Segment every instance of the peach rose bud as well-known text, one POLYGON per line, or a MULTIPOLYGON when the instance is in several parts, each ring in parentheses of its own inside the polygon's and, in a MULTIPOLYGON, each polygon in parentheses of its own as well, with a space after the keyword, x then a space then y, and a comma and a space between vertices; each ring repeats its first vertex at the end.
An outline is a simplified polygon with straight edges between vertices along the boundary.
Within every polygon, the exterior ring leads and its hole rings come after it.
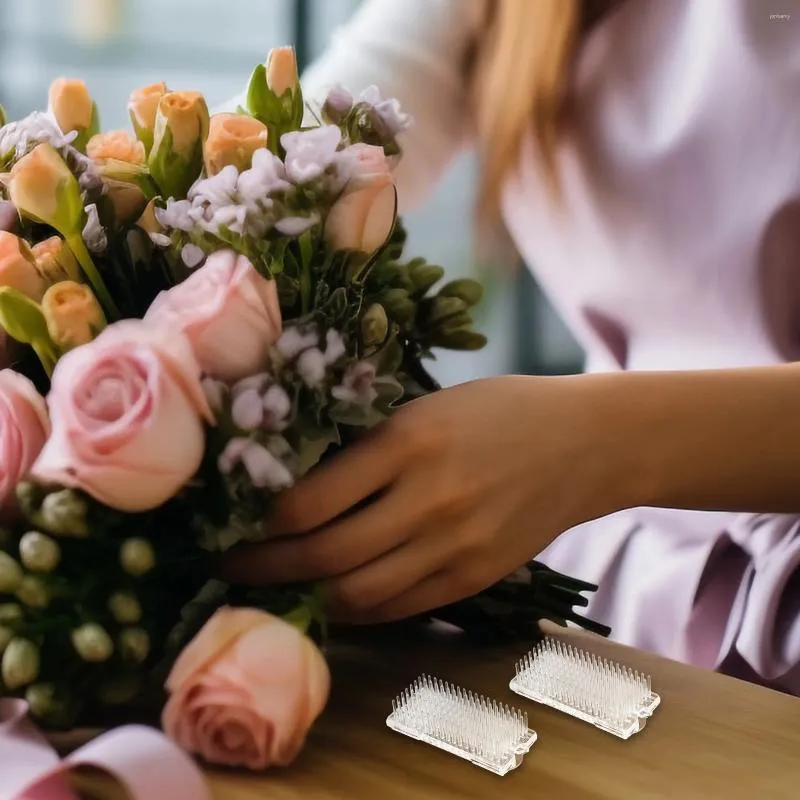
POLYGON ((62 238, 58 236, 53 236, 36 244, 31 248, 38 271, 49 284, 53 284, 63 280, 79 281, 80 275, 80 269, 74 255, 62 238))
POLYGON ((293 92, 299 87, 299 77, 295 51, 293 47, 284 46, 271 49, 266 62, 266 77, 268 86, 279 98, 287 91, 293 92))
POLYGON ((85 216, 84 206, 78 182, 60 154, 49 144, 43 143, 38 145, 13 166, 7 182, 9 196, 21 216, 49 225, 66 237, 82 232, 85 216))
POLYGON ((128 104, 129 113, 137 139, 142 143, 148 155, 152 147, 156 117, 159 104, 163 96, 169 92, 165 83, 159 82, 135 90, 130 96, 128 104))
POLYGON ((83 81, 75 79, 59 78, 52 83, 49 92, 49 112, 64 134, 77 130, 78 136, 73 143, 77 148, 83 151, 88 141, 99 129, 99 118, 97 108, 89 93, 86 85, 83 81))
POLYGON ((41 299, 47 287, 48 283, 37 268, 34 254, 24 240, 11 233, 0 231, 0 287, 11 287, 37 302, 41 299))
POLYGON ((51 340, 63 352, 93 340, 106 327, 106 320, 97 300, 89 287, 72 281, 63 281, 52 286, 45 292, 41 305, 51 340))
POLYGON ((278 131, 296 130, 301 127, 304 110, 295 52, 293 47, 279 47, 271 50, 265 64, 259 64, 251 75, 246 94, 246 105, 249 112, 255 117, 278 131))
POLYGON ((209 133, 209 112, 205 99, 199 92, 169 92, 161 98, 156 116, 152 149, 148 159, 151 175, 164 198, 183 199, 191 186, 200 175, 203 164, 203 145, 209 133))
POLYGON ((142 166, 145 162, 146 156, 144 144, 123 130, 96 134, 88 141, 86 154, 93 160, 101 164, 110 160, 123 162, 142 166))
POLYGON ((286 766, 300 753, 310 728, 326 704, 330 686, 330 674, 324 658, 312 641, 294 626, 279 618, 254 608, 220 608, 179 656, 167 680, 170 697, 161 716, 164 731, 183 748, 213 764, 261 770, 273 765, 286 766))
POLYGON ((204 145, 204 162, 207 175, 212 176, 217 174, 226 166, 233 165, 240 173, 250 168, 253 156, 256 151, 267 147, 268 131, 266 126, 254 118, 243 114, 222 113, 211 116, 208 137, 204 145))

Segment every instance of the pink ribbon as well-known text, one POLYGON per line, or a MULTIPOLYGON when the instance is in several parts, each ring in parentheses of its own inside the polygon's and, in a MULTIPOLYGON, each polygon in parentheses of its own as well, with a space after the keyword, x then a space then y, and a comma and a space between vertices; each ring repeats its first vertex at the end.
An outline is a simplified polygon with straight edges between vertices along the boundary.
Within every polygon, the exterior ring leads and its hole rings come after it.
POLYGON ((118 728, 100 736, 62 760, 29 718, 27 704, 22 700, 0 699, 0 800, 78 800, 64 776, 69 770, 82 766, 92 766, 103 770, 117 780, 133 800, 211 800, 211 794, 200 770, 189 756, 161 733, 145 726, 133 725, 118 728))

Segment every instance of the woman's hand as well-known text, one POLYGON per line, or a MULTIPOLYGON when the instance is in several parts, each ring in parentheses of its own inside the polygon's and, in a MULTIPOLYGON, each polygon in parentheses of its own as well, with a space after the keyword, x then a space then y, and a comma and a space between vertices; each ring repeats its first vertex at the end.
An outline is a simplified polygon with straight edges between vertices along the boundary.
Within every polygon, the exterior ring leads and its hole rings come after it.
POLYGON ((612 467, 614 436, 593 399, 592 382, 581 376, 572 378, 503 377, 479 381, 444 390, 411 403, 359 443, 313 471, 293 489, 280 495, 267 529, 276 537, 265 544, 240 546, 228 555, 226 577, 250 584, 320 580, 334 618, 354 622, 383 622, 414 615, 470 596, 505 577, 571 526, 621 508, 619 480, 612 467))

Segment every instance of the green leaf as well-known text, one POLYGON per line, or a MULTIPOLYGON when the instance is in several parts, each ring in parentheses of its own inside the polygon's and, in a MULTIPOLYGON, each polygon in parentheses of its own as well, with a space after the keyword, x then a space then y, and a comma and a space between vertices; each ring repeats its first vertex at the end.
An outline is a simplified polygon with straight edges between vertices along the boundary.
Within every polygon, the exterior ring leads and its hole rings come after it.
POLYGON ((299 436, 299 443, 296 449, 299 457, 297 469, 297 477, 301 477, 318 464, 330 446, 342 444, 337 425, 332 425, 328 428, 322 429, 307 429, 299 436))
POLYGON ((46 321, 40 306, 25 295, 10 287, 1 287, 0 292, 0 325, 10 337, 21 343, 30 345, 36 353, 48 375, 52 374, 59 357, 59 351, 50 337, 46 321))

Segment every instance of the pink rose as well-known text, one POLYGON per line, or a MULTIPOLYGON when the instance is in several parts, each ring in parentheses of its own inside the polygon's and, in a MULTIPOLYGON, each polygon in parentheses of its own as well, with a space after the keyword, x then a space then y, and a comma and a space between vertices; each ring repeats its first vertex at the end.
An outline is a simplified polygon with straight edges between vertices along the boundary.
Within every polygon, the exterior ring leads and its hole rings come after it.
POLYGON ((44 400, 27 378, 9 369, 3 369, 0 373, 0 508, 13 501, 16 485, 25 476, 44 445, 50 430, 50 425, 44 400))
POLYGON ((210 255, 205 264, 182 283, 157 297, 144 317, 148 323, 157 322, 182 331, 188 337, 203 372, 220 380, 234 382, 262 371, 268 366, 270 348, 281 334, 282 322, 276 283, 261 276, 246 257, 240 256, 231 250, 223 250, 210 255))
POLYGON ((391 164, 382 147, 359 143, 355 143, 337 153, 337 172, 341 180, 347 183, 346 190, 348 194, 362 188, 384 186, 393 182, 391 164))
POLYGON ((126 320, 108 327, 92 342, 68 352, 56 365, 48 398, 53 432, 30 472, 38 479, 82 490, 108 506, 131 513, 155 508, 171 498, 198 470, 205 450, 204 418, 213 421, 200 381, 200 371, 187 340, 178 333, 136 320, 126 320))
POLYGON ((370 186, 350 192, 345 192, 329 211, 324 230, 326 241, 334 250, 345 251, 360 251, 370 255, 382 246, 390 236, 396 219, 397 199, 394 185, 390 183, 370 186))
POLYGON ((337 154, 337 173, 345 188, 343 193, 329 212, 325 225, 325 238, 335 250, 360 251, 371 254, 385 243, 393 228, 396 216, 396 194, 390 164, 382 148, 359 143, 348 147, 337 154))
POLYGON ((222 607, 178 657, 167 682, 170 698, 163 712, 162 721, 165 732, 187 751, 198 754, 211 763, 260 770, 272 765, 288 765, 302 749, 309 728, 326 705, 331 677, 323 656, 310 639, 285 621, 256 609, 222 607))

